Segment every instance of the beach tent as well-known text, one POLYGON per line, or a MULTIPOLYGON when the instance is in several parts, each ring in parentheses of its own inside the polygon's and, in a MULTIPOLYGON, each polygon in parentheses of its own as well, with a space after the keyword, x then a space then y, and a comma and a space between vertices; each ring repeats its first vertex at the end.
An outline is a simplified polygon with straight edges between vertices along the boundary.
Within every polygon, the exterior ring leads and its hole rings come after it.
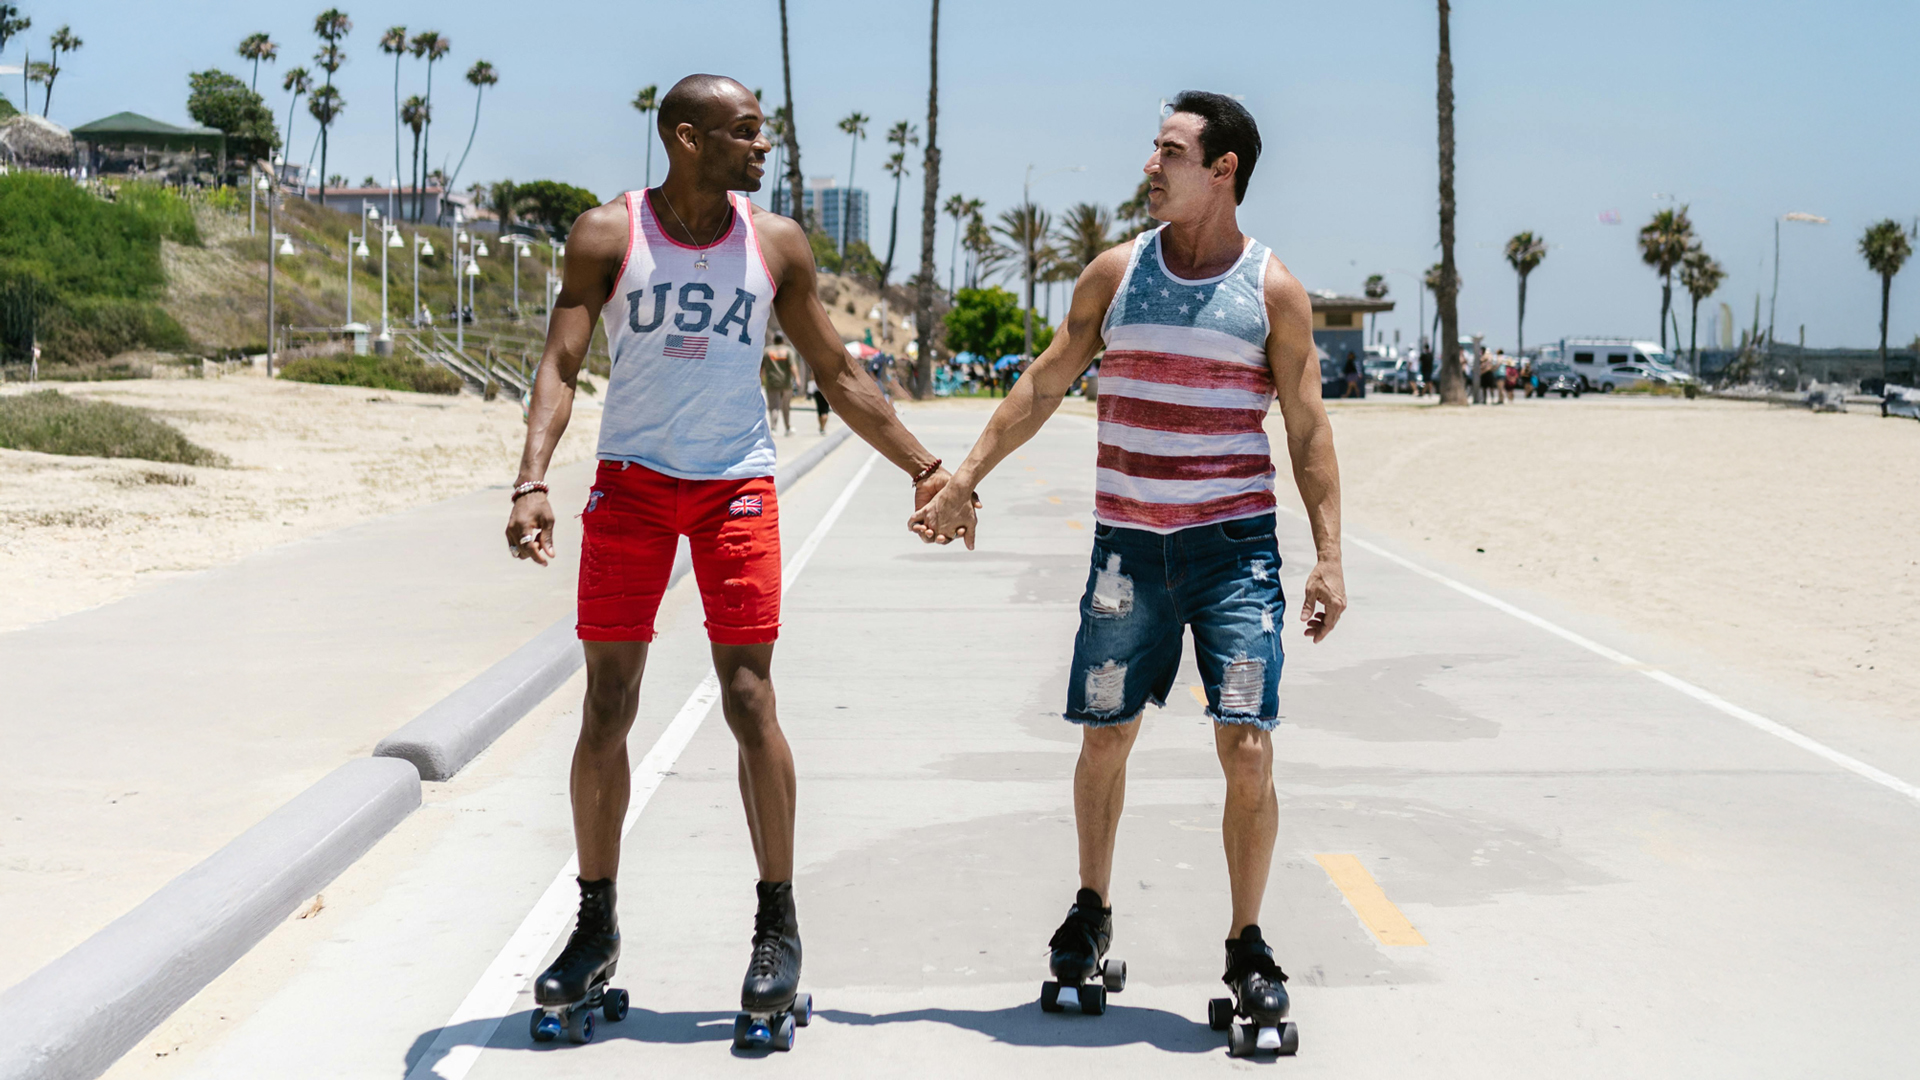
POLYGON ((75 142, 92 147, 170 151, 193 150, 214 154, 225 169, 225 133, 218 129, 196 125, 178 126, 130 112, 122 112, 71 129, 75 142))
POLYGON ((1022 357, 1017 354, 1009 354, 1000 358, 993 363, 993 369, 997 371, 1004 370, 1018 365, 1021 361, 1022 357))

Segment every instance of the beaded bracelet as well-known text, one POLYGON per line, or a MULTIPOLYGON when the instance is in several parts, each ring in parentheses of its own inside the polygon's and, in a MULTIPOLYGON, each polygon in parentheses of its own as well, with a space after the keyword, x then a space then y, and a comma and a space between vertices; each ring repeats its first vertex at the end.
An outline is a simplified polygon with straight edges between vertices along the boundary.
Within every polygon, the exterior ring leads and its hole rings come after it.
POLYGON ((531 481, 516 486, 513 490, 511 500, 515 502, 523 496, 535 492, 547 493, 550 489, 544 481, 531 481))
POLYGON ((936 457, 929 465, 912 477, 912 483, 916 485, 928 479, 941 468, 942 460, 936 457))

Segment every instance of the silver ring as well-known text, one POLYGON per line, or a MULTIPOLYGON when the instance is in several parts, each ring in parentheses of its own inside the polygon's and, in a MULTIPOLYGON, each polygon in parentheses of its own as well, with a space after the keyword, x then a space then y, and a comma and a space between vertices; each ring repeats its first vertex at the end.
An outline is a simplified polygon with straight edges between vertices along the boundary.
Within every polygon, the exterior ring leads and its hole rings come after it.
POLYGON ((524 546, 537 540, 539 533, 528 533, 520 539, 519 546, 524 546))

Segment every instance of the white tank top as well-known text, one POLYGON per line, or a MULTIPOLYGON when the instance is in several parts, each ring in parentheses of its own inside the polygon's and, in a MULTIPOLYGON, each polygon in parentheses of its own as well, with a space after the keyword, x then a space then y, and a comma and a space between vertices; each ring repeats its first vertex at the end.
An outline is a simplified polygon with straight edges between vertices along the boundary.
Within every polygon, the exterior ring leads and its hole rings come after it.
POLYGON ((686 479, 733 479, 775 475, 776 455, 759 376, 774 287, 752 223, 752 204, 739 194, 728 194, 733 213, 725 234, 703 250, 676 242, 661 229, 644 190, 625 194, 630 230, 627 254, 602 313, 612 358, 597 455, 602 460, 630 461, 670 476, 686 479))

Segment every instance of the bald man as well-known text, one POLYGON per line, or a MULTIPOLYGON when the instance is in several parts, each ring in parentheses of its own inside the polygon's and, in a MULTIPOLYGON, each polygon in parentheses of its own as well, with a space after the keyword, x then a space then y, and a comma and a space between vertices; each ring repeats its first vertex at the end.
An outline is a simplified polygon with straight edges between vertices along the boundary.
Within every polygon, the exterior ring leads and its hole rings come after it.
POLYGON ((605 988, 620 954, 614 888, 631 777, 627 746, 657 611, 681 535, 689 539, 725 718, 738 744, 738 778, 759 875, 758 907, 735 1042, 786 1049, 811 1008, 808 995, 797 994, 801 952, 792 888, 796 770, 776 714, 770 666, 780 621, 781 567, 773 440, 758 377, 771 312, 811 368, 820 388, 852 429, 910 478, 916 508, 944 487, 949 474, 901 423, 873 381, 852 363, 818 298, 811 244, 800 226, 731 193, 760 189, 769 143, 758 99, 733 79, 695 74, 677 83, 660 103, 657 126, 670 162, 666 181, 582 214, 568 237, 564 275, 534 387, 525 447, 505 538, 514 557, 549 564, 556 518, 542 478, 565 427, 596 317, 604 321, 614 366, 604 398, 596 480, 582 514, 583 544, 578 589, 578 634, 584 644, 588 685, 570 781, 582 900, 577 926, 557 961, 536 981, 535 1038, 591 1039, 591 1010, 604 1005, 608 1017, 624 1012, 625 992, 605 988))

